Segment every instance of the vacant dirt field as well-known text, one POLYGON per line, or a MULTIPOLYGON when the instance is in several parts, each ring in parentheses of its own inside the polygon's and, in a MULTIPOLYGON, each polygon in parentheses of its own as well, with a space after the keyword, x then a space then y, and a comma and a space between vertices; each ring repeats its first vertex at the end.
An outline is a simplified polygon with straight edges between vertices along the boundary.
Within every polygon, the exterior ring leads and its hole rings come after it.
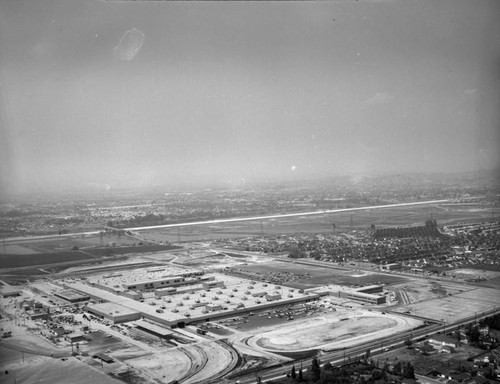
POLYGON ((403 312, 409 310, 412 314, 448 323, 470 316, 476 313, 478 314, 496 307, 500 306, 500 297, 497 289, 483 288, 470 288, 460 293, 449 295, 399 307, 397 311, 403 312))
POLYGON ((74 357, 70 357, 64 360, 50 357, 40 356, 25 354, 24 363, 18 355, 16 361, 5 361, 4 358, 13 352, 0 346, 0 351, 2 371, 0 374, 0 382, 6 384, 14 383, 21 384, 41 383, 64 384, 70 383, 79 384, 97 383, 101 384, 118 384, 122 382, 112 378, 105 373, 95 368, 88 365, 74 357))

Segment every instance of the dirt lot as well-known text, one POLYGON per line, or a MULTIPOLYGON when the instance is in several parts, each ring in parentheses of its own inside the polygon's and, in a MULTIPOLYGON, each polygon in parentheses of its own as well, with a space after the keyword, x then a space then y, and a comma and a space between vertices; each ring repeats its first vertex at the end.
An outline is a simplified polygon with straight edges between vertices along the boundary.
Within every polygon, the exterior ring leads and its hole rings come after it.
POLYGON ((97 369, 74 357, 71 357, 63 359, 34 355, 24 353, 24 363, 20 354, 12 354, 12 351, 0 346, 0 364, 2 368, 0 375, 0 382, 7 384, 13 383, 22 384, 40 383, 63 384, 71 383, 78 384, 98 383, 107 384, 118 384, 122 382, 112 378, 105 373, 97 369))
POLYGON ((407 304, 439 298, 445 296, 458 294, 470 288, 461 284, 456 284, 452 282, 432 280, 416 279, 408 279, 405 283, 393 285, 390 289, 398 294, 399 302, 401 304, 407 304))
POLYGON ((410 310, 412 314, 448 323, 470 316, 475 313, 479 314, 484 311, 491 310, 492 308, 500 306, 500 295, 498 295, 498 290, 489 288, 472 288, 472 287, 463 291, 463 292, 423 301, 399 307, 395 310, 402 312, 410 310))

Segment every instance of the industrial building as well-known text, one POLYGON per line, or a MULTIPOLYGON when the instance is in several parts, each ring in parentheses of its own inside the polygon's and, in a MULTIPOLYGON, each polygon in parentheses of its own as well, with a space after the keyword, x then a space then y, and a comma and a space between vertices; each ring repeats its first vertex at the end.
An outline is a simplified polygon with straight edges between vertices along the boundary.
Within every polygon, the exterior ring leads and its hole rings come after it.
POLYGON ((391 263, 389 264, 384 264, 380 265, 380 270, 388 270, 386 271, 398 269, 402 266, 401 265, 400 263, 391 263))
POLYGON ((370 294, 378 293, 382 294, 384 290, 384 286, 382 285, 368 285, 370 286, 365 286, 358 288, 355 289, 356 292, 358 292, 370 294))
POLYGON ((73 290, 65 290, 61 292, 55 292, 54 295, 55 296, 60 298, 71 303, 75 303, 88 301, 90 300, 90 296, 82 294, 73 290))
POLYGON ((8 285, 1 285, 0 288, 0 295, 4 298, 10 297, 19 296, 21 295, 21 291, 12 286, 8 285))
POLYGON ((178 267, 169 266, 158 268, 144 268, 122 273, 105 274, 89 278, 88 280, 91 285, 115 293, 121 293, 133 291, 134 296, 140 292, 145 292, 168 287, 191 284, 196 284, 209 279, 203 279, 204 272, 199 270, 189 269, 178 267))
POLYGON ((338 292, 338 297, 344 298, 363 303, 378 305, 386 303, 386 298, 383 294, 383 285, 371 285, 338 292))
POLYGON ((143 320, 139 320, 135 323, 135 327, 140 330, 147 333, 158 337, 164 339, 170 338, 173 332, 150 322, 145 321, 143 320))
MULTIPOLYGON (((138 301, 126 296, 123 291, 114 292, 108 284, 104 289, 101 285, 94 284, 90 281, 76 281, 68 283, 68 287, 103 303, 86 306, 87 311, 116 323, 135 320, 141 318, 173 328, 204 321, 211 321, 215 319, 247 313, 281 305, 288 305, 308 302, 318 300, 321 295, 310 292, 299 292, 292 288, 279 286, 270 288, 267 283, 257 282, 251 282, 245 279, 214 273, 202 278, 210 278, 208 282, 186 286, 183 290, 172 287, 155 290, 153 296, 150 292, 145 294, 143 298, 138 301)), ((113 275, 112 279, 117 279, 118 275, 113 275)))
POLYGON ((376 304, 374 305, 384 304, 386 301, 386 297, 372 294, 355 291, 339 291, 339 297, 344 298, 355 301, 370 304, 376 304))
POLYGON ((107 319, 115 323, 119 323, 137 320, 140 319, 141 315, 140 312, 131 309, 120 305, 115 303, 108 302, 85 307, 85 310, 92 314, 101 318, 107 319))

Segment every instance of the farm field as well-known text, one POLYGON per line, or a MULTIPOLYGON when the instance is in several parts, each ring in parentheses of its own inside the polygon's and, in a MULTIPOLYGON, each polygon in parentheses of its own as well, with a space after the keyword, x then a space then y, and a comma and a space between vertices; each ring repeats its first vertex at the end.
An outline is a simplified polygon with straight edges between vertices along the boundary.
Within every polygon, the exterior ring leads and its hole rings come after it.
POLYGON ((0 254, 0 264, 1 268, 11 268, 32 266, 39 265, 59 263, 63 262, 82 261, 92 259, 93 257, 79 251, 65 251, 61 252, 47 253, 23 254, 0 254))
POLYGON ((115 246, 109 247, 101 247, 93 245, 79 239, 61 238, 32 242, 26 242, 21 245, 15 244, 6 246, 4 252, 0 252, 0 268, 13 268, 82 261, 87 261, 106 257, 132 254, 149 253, 179 249, 180 247, 171 245, 155 244, 132 245, 128 238, 129 245, 115 246), (73 251, 73 247, 78 248, 73 251))

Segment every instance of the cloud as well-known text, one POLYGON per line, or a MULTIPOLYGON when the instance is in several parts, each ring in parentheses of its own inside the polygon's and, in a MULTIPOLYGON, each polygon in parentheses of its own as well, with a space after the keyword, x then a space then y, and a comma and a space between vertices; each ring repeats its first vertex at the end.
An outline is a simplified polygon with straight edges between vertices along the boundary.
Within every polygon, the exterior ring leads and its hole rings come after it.
POLYGON ((394 97, 391 95, 387 93, 376 93, 376 94, 364 102, 368 105, 377 105, 384 104, 388 103, 392 101, 394 97))
POLYGON ((128 61, 132 60, 136 55, 139 51, 144 41, 144 33, 134 27, 133 29, 126 31, 118 44, 113 48, 113 52, 114 56, 121 60, 128 61))

